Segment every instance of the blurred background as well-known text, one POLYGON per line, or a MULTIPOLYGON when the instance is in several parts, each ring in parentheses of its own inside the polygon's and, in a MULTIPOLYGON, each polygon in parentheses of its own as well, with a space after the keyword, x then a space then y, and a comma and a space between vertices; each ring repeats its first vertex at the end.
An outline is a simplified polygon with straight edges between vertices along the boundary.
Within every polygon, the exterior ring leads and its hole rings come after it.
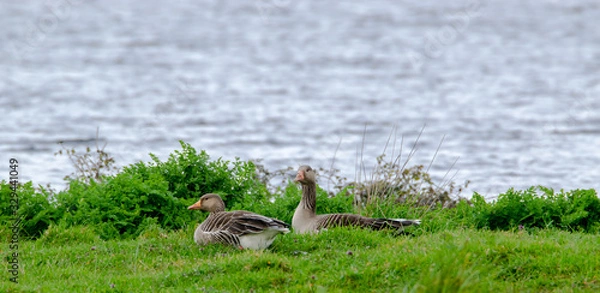
POLYGON ((55 156, 61 140, 67 148, 83 149, 95 144, 96 132, 119 166, 150 159, 149 152, 165 159, 184 139, 198 150, 204 149, 214 158, 262 159, 268 170, 307 164, 328 169, 333 166, 350 179, 356 178, 361 161, 368 170, 387 146, 388 160, 402 151, 403 162, 417 141, 410 163, 429 166, 435 182, 471 180, 468 190, 492 197, 512 187, 520 189, 539 184, 558 189, 600 188, 600 2, 594 0, 550 1, 539 0, 471 1, 343 1, 338 3, 310 0, 191 1, 58 0, 54 1, 1 1, 0 6, 0 114, 3 124, 0 128, 0 160, 4 166, 1 178, 8 178, 8 158, 19 159, 20 180, 64 189, 63 177, 75 171, 66 156, 55 156))

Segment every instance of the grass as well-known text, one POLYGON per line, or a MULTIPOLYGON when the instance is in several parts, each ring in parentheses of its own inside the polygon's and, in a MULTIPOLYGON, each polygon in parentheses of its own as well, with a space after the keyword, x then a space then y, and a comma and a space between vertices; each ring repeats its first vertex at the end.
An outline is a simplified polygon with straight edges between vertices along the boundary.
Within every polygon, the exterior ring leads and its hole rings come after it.
MULTIPOLYGON (((452 292, 597 292, 600 288, 600 240, 597 235, 548 229, 506 232, 459 228, 431 233, 422 228, 411 229, 415 236, 395 236, 390 232, 376 232, 367 230, 340 228, 313 235, 298 235, 291 233, 279 237, 270 248, 264 251, 252 251, 217 245, 199 247, 192 241, 193 227, 167 232, 155 227, 146 231, 134 240, 101 240, 87 227, 51 227, 39 240, 20 242, 20 267, 19 284, 9 283, 7 268, 0 284, 0 292, 452 292)), ((2 246, 1 254, 6 255, 8 247, 2 246)))
MULTIPOLYGON (((198 152, 182 141, 182 151, 175 151, 165 163, 152 156, 152 162, 132 164, 116 174, 72 179, 67 190, 36 189, 30 181, 14 189, 5 180, 0 183, 0 239, 10 241, 12 234, 10 227, 14 220, 12 197, 18 194, 21 238, 18 244, 19 284, 10 283, 9 263, 15 251, 9 243, 0 246, 5 277, 0 278, 0 292, 596 292, 600 291, 600 200, 595 190, 556 191, 541 186, 519 191, 510 189, 491 203, 476 193, 470 200, 451 200, 463 189, 450 183, 436 188, 423 167, 410 168, 378 159, 379 170, 369 184, 346 183, 329 170, 336 182, 335 194, 318 188, 318 213, 354 212, 373 217, 420 218, 424 225, 407 228, 414 236, 397 236, 393 232, 340 228, 313 235, 282 234, 266 251, 247 251, 219 245, 200 247, 193 243, 194 221, 206 216, 184 210, 205 192, 219 192, 225 196, 229 209, 245 209, 289 222, 300 198, 300 189, 290 181, 285 188, 270 190, 266 184, 273 174, 249 162, 213 160, 204 151, 198 152), (363 201, 355 203, 354 191, 363 201)), ((90 174, 109 167, 113 161, 106 156, 79 156, 68 150, 67 155, 80 165, 94 159, 99 160, 90 174)))

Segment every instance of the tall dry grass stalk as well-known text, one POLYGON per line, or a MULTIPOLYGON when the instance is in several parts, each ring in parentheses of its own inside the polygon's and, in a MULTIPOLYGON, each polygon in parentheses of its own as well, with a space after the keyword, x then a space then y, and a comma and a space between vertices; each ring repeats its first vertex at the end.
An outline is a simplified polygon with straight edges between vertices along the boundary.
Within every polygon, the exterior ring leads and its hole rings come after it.
POLYGON ((400 145, 398 151, 396 146, 398 138, 396 125, 391 130, 382 152, 376 159, 374 166, 368 171, 365 162, 364 154, 366 131, 365 125, 362 142, 356 156, 356 163, 355 180, 352 184, 355 203, 358 210, 369 205, 375 205, 383 214, 383 209, 378 208, 382 205, 391 204, 408 204, 412 206, 427 207, 423 212, 436 207, 449 208, 455 207, 459 200, 468 200, 459 195, 468 185, 468 181, 462 185, 458 185, 453 181, 458 171, 457 169, 450 178, 446 179, 455 166, 458 158, 449 166, 440 183, 435 183, 429 173, 442 146, 445 136, 441 138, 440 142, 426 168, 422 165, 409 165, 418 150, 418 145, 426 126, 422 127, 407 155, 403 158, 404 134, 400 138, 400 145), (386 160, 387 155, 391 151, 391 156, 386 160))

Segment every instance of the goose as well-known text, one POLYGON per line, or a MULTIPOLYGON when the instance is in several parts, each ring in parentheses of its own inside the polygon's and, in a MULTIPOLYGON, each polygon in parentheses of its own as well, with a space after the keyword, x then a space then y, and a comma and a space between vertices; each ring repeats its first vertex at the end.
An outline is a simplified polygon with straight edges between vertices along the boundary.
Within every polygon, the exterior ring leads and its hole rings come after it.
POLYGON ((212 243, 219 243, 231 245, 244 249, 262 250, 270 246, 278 234, 290 232, 288 224, 277 219, 271 218, 247 211, 240 210, 225 212, 225 205, 221 197, 216 194, 210 193, 204 195, 195 203, 187 208, 190 210, 200 210, 209 212, 209 216, 196 229, 194 235, 195 242, 199 245, 204 245, 212 243))
POLYGON ((300 183, 302 187, 302 198, 294 213, 292 221, 292 227, 295 233, 303 234, 306 233, 313 233, 335 226, 357 226, 363 228, 370 228, 374 230, 378 230, 386 228, 390 228, 397 229, 400 233, 406 226, 416 225, 420 225, 420 220, 395 219, 379 218, 371 218, 353 214, 330 214, 316 215, 316 175, 314 170, 309 166, 300 166, 297 172, 294 182, 300 183))

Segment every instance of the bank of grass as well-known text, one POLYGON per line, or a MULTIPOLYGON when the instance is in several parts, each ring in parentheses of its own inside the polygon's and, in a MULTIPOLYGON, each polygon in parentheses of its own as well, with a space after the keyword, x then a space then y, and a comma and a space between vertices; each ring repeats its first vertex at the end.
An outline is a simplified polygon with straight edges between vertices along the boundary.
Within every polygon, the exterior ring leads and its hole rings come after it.
POLYGON ((74 227, 65 229, 52 227, 40 240, 23 242, 20 247, 22 271, 17 285, 2 278, 0 292, 298 292, 597 292, 600 288, 600 241, 596 235, 555 230, 511 231, 494 231, 465 228, 434 232, 413 229, 415 236, 396 236, 390 232, 375 232, 367 230, 338 228, 315 235, 303 235, 289 234, 279 237, 270 248, 264 251, 243 251, 230 247, 215 245, 200 248, 191 239, 193 227, 167 233, 156 227, 131 240, 102 240, 86 227, 74 227))
POLYGON ((0 246, 6 276, 0 279, 0 292, 374 292, 594 292, 600 289, 600 257, 598 253, 600 225, 600 201, 595 190, 556 191, 540 186, 522 190, 511 189, 489 202, 476 193, 469 199, 455 200, 456 194, 452 184, 436 187, 422 167, 404 169, 398 164, 384 163, 371 181, 364 183, 338 183, 334 192, 317 188, 317 213, 358 213, 370 217, 419 218, 424 224, 408 228, 412 236, 399 236, 390 231, 374 231, 345 228, 334 229, 315 235, 282 235, 266 251, 241 251, 231 247, 215 245, 200 248, 191 240, 195 226, 207 215, 186 210, 202 193, 213 192, 221 193, 229 210, 246 209, 290 223, 302 191, 292 182, 274 190, 266 184, 274 176, 251 162, 216 160, 182 142, 182 150, 175 151, 165 162, 152 155, 152 161, 129 165, 116 174, 70 179, 68 189, 60 191, 34 187, 32 182, 23 183, 15 191, 19 199, 20 232, 19 249, 19 285, 9 282, 8 264, 13 260, 13 235, 10 226, 14 218, 11 206, 12 188, 5 181, 0 183, 0 238, 12 244, 0 246))

